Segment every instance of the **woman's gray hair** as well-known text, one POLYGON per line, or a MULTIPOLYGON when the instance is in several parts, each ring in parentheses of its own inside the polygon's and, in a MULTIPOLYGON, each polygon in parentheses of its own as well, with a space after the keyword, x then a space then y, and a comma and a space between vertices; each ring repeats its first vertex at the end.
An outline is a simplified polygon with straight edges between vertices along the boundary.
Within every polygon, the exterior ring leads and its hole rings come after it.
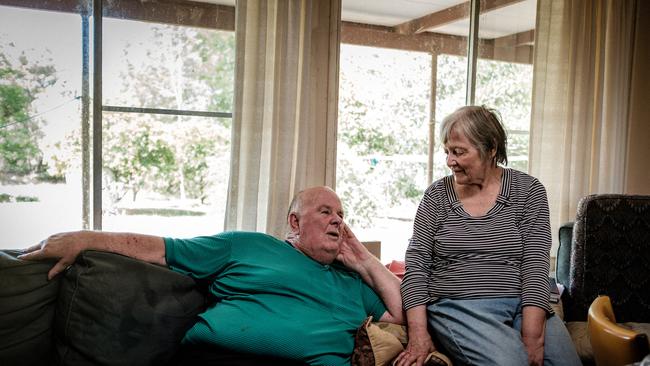
POLYGON ((492 163, 496 166, 497 163, 507 166, 507 136, 499 114, 496 110, 488 108, 484 106, 465 106, 458 109, 443 119, 440 130, 441 142, 445 145, 450 138, 453 129, 462 134, 478 149, 481 158, 484 159, 488 156, 490 151, 494 149, 496 153, 492 163))

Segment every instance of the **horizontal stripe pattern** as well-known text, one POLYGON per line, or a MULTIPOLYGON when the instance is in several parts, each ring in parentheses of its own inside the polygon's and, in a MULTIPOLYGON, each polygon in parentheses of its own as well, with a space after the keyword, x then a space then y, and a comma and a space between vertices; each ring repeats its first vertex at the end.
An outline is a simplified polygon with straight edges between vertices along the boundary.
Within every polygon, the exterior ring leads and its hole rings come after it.
POLYGON ((401 287, 404 308, 407 310, 415 306, 427 304, 439 298, 466 299, 509 297, 521 297, 523 306, 533 305, 542 308, 550 313, 548 276, 551 239, 548 203, 544 186, 532 176, 515 170, 503 168, 501 187, 494 206, 483 216, 473 217, 466 213, 453 188, 453 176, 448 176, 435 182, 426 190, 418 208, 414 223, 413 235, 406 252, 406 271, 401 287))

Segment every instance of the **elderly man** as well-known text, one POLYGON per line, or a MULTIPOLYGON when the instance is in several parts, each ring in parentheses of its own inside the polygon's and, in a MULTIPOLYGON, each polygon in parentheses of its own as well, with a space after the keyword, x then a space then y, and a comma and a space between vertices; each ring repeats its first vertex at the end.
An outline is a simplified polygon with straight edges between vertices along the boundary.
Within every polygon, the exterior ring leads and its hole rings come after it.
MULTIPOLYGON (((369 314, 378 320, 402 324, 404 320, 398 279, 370 254, 344 223, 342 205, 336 193, 327 187, 314 187, 300 192, 294 199, 289 210, 288 220, 292 241, 281 241, 266 234, 247 232, 230 232, 184 240, 138 234, 85 231, 57 234, 28 249, 21 259, 60 258, 47 275, 52 278, 69 266, 81 251, 91 249, 117 253, 164 266, 197 279, 210 280, 209 289, 215 300, 183 338, 184 349, 226 349, 244 354, 295 360, 317 365, 349 365, 355 330, 369 314)), ((192 359, 192 352, 185 351, 186 364, 203 362, 207 359, 192 359)))

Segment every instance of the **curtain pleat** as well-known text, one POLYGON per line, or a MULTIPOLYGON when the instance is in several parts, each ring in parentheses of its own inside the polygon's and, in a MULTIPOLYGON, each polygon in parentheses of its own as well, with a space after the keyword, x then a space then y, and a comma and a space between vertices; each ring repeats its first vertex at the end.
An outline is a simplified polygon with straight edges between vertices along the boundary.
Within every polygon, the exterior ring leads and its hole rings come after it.
POLYGON ((546 186, 549 199, 553 232, 563 223, 574 219, 579 199, 591 193, 623 193, 625 180, 625 161, 627 140, 630 82, 637 0, 538 0, 538 20, 536 31, 530 153, 530 172, 546 186))
POLYGON ((239 0, 236 11, 236 42, 235 103, 233 115, 232 160, 225 226, 227 230, 245 230, 265 232, 280 237, 284 234, 287 207, 295 193, 312 185, 334 185, 338 76, 340 1, 294 0, 239 0))

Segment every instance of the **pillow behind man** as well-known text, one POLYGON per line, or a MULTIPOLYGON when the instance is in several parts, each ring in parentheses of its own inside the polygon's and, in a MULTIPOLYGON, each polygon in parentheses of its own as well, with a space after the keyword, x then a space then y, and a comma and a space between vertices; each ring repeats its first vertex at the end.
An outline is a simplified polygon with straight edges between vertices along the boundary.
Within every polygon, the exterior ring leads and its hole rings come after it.
POLYGON ((184 334, 194 323, 198 314, 204 310, 205 298, 192 279, 165 268, 112 253, 89 251, 81 253, 74 265, 65 273, 61 286, 55 322, 55 348, 61 365, 159 365, 168 363, 178 350, 184 334))

